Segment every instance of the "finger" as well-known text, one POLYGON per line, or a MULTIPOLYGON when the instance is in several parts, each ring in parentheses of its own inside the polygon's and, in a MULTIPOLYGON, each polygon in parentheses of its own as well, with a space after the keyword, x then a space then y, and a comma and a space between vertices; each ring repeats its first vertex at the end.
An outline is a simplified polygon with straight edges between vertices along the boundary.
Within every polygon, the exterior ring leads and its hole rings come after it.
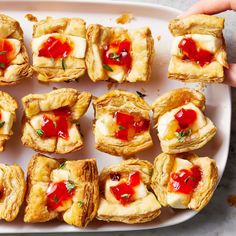
POLYGON ((222 12, 228 10, 236 10, 236 1, 224 0, 200 0, 187 10, 177 17, 180 18, 185 17, 194 14, 201 14, 199 13, 206 14, 214 14, 222 12))
POLYGON ((233 87, 236 87, 236 64, 230 64, 228 69, 225 70, 225 79, 224 83, 233 87))

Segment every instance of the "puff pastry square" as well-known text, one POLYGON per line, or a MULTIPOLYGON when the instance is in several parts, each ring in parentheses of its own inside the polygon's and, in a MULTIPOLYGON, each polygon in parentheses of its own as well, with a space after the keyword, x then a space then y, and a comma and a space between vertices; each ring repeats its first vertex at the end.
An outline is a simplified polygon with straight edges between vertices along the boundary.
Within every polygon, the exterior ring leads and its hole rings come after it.
POLYGON ((38 73, 38 80, 45 82, 51 82, 72 81, 76 80, 84 74, 86 70, 85 63, 86 41, 86 24, 83 19, 77 18, 63 18, 55 19, 48 17, 44 20, 42 20, 35 24, 33 28, 33 39, 31 43, 31 47, 33 52, 33 67, 34 71, 38 73))
POLYGON ((87 30, 87 35, 88 49, 86 55, 86 64, 89 77, 92 81, 109 80, 120 83, 125 81, 129 82, 148 81, 150 77, 151 71, 152 58, 154 52, 152 35, 150 29, 147 27, 129 30, 119 27, 107 27, 97 24, 91 24, 87 30))
POLYGON ((12 165, 8 165, 0 164, 0 219, 3 219, 7 221, 13 221, 17 216, 19 212, 21 206, 24 200, 25 193, 26 189, 26 183, 24 177, 24 173, 22 169, 16 164, 12 165))
POLYGON ((109 221, 117 221, 129 224, 149 222, 159 216, 161 207, 155 196, 151 191, 150 186, 153 168, 152 164, 147 161, 142 160, 130 159, 108 167, 103 169, 99 177, 100 195, 100 203, 97 214, 97 218, 100 220, 109 221))
POLYGON ((175 38, 172 47, 171 53, 172 55, 168 70, 168 77, 171 79, 180 80, 184 82, 196 82, 219 83, 224 81, 224 67, 228 68, 227 58, 224 39, 222 31, 224 28, 224 18, 201 14, 197 14, 180 19, 175 19, 170 21, 169 28, 170 31, 175 38))
POLYGON ((188 88, 180 88, 168 92, 156 99, 152 105, 153 113, 153 118, 156 125, 161 146, 163 152, 171 154, 178 153, 186 152, 200 148, 213 138, 216 132, 216 128, 210 119, 206 117, 204 113, 205 107, 205 97, 203 94, 196 90, 188 88))
POLYGON ((21 80, 30 77, 32 74, 32 70, 29 64, 29 58, 24 44, 23 33, 19 23, 14 19, 6 15, 0 14, 0 85, 11 85, 15 84, 21 80))
POLYGON ((151 109, 149 105, 141 98, 137 95, 125 91, 117 90, 113 90, 96 99, 93 103, 95 115, 93 130, 95 137, 95 147, 99 150, 114 155, 128 157, 138 152, 146 149, 153 145, 152 139, 150 133, 150 120, 149 113, 151 109))
POLYGON ((25 146, 35 149, 36 151, 54 153, 67 153, 81 149, 83 146, 83 141, 79 129, 79 119, 87 110, 91 100, 91 94, 87 92, 78 92, 77 90, 69 88, 63 88, 61 89, 57 89, 45 94, 30 94, 22 98, 22 101, 25 112, 23 119, 23 132, 21 140, 25 146))
POLYGON ((15 122, 16 116, 16 110, 18 107, 16 100, 9 95, 8 93, 0 91, 0 152, 4 151, 5 145, 7 141, 13 133, 12 128, 14 120, 15 122))
POLYGON ((95 159, 75 160, 59 161, 55 159, 49 158, 38 153, 37 155, 33 156, 28 166, 28 189, 26 201, 27 201, 27 205, 25 209, 24 222, 34 223, 39 222, 45 222, 57 218, 64 220, 66 223, 80 227, 85 227, 96 216, 99 200, 98 175, 96 163, 95 159))
POLYGON ((218 177, 218 172, 215 161, 207 157, 199 157, 192 153, 174 154, 174 155, 163 153, 156 157, 154 164, 154 169, 151 182, 153 183, 151 185, 158 199, 162 206, 170 206, 174 208, 180 209, 184 209, 188 208, 193 210, 198 211, 205 207, 210 200, 214 192, 217 183, 218 177))

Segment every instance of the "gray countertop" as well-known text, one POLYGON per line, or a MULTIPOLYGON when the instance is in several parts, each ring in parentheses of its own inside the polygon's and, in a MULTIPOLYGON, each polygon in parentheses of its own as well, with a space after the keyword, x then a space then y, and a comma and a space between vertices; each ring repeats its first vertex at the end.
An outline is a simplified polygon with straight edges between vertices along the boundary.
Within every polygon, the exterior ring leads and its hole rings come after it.
MULTIPOLYGON (((129 232, 96 233, 97 236, 107 235, 120 236, 147 236, 156 235, 160 236, 176 235, 190 236, 199 235, 236 235, 236 208, 231 206, 227 202, 227 197, 232 194, 236 194, 236 159, 235 155, 236 149, 236 123, 233 122, 236 120, 236 113, 234 114, 236 107, 236 89, 232 89, 232 124, 230 149, 227 166, 222 179, 215 193, 213 198, 205 209, 203 210, 193 218, 181 224, 174 226, 153 230, 129 232)), ((229 58, 229 62, 236 62, 236 32, 235 28, 236 22, 236 12, 231 12, 229 11, 222 14, 226 19, 226 28, 225 32, 229 58)), ((177 8, 182 10, 186 9, 193 4, 196 0, 149 0, 141 1, 138 2, 146 2, 160 4, 177 8)), ((94 233, 80 233, 81 236, 87 236, 94 235, 94 233)), ((55 236, 59 234, 51 234, 49 235, 55 236)), ((74 235, 69 233, 64 235, 74 235)), ((38 234, 39 236, 44 234, 38 234)))

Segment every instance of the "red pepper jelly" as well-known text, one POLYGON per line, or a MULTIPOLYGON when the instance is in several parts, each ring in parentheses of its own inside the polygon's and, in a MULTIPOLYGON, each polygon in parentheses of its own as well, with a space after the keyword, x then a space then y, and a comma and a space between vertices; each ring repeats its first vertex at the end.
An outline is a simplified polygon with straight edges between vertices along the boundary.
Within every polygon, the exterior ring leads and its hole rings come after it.
POLYGON ((47 206, 49 210, 54 210, 56 209, 64 203, 62 202, 64 202, 71 199, 73 196, 75 192, 75 188, 67 187, 69 182, 67 181, 60 181, 62 182, 54 183, 50 183, 48 188, 47 191, 47 206))
POLYGON ((56 59, 61 58, 65 58, 69 55, 72 50, 72 46, 68 41, 67 43, 66 38, 59 37, 55 37, 51 36, 44 42, 40 50, 38 55, 44 57, 56 59))
POLYGON ((14 48, 9 41, 4 39, 0 39, 0 69, 3 69, 7 68, 10 63, 12 59, 12 55, 14 51, 14 48))
POLYGON ((128 40, 125 40, 121 41, 115 41, 110 44, 103 47, 103 55, 102 53, 103 64, 108 65, 116 65, 125 67, 127 71, 131 68, 132 60, 131 53, 130 55, 131 47, 131 42, 128 40))
POLYGON ((202 175, 200 167, 196 166, 193 166, 190 170, 182 169, 178 172, 176 173, 172 173, 169 187, 169 191, 172 192, 177 192, 185 194, 191 194, 197 186, 199 182, 202 178, 202 175))
POLYGON ((130 203, 135 200, 134 197, 135 192, 134 187, 138 186, 140 183, 140 173, 137 171, 129 174, 128 180, 126 184, 126 182, 122 182, 115 186, 111 187, 110 186, 110 190, 118 201, 123 205, 126 205, 130 203))
POLYGON ((120 112, 116 112, 115 114, 116 124, 118 128, 118 131, 116 131, 115 136, 117 138, 122 140, 127 141, 131 139, 136 135, 149 129, 150 121, 148 120, 135 115, 131 115, 126 113, 120 112))
POLYGON ((185 109, 183 108, 177 112, 174 116, 175 118, 178 122, 179 126, 181 130, 184 129, 188 128, 189 126, 195 122, 197 118, 197 114, 194 110, 190 109, 185 109))
POLYGON ((180 42, 178 46, 182 51, 183 55, 183 60, 188 60, 193 61, 197 63, 202 67, 210 63, 211 63, 214 58, 214 54, 209 51, 202 49, 198 47, 196 42, 191 38, 183 38, 180 42))
POLYGON ((69 135, 68 131, 69 125, 69 120, 71 112, 70 111, 69 107, 62 107, 52 111, 54 115, 55 118, 53 119, 46 115, 43 116, 42 129, 41 127, 43 134, 42 136, 43 138, 60 137, 64 139, 68 139, 69 135))

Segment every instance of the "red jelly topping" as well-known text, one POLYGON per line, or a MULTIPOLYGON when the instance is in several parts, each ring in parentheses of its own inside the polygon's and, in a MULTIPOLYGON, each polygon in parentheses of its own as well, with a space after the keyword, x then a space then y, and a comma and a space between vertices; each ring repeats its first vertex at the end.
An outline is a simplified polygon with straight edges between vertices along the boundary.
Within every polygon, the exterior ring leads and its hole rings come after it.
POLYGON ((75 192, 75 188, 72 189, 67 187, 68 182, 66 181, 61 181, 63 182, 54 183, 50 183, 47 192, 47 206, 49 210, 54 210, 56 209, 63 204, 63 202, 72 198, 75 192))
POLYGON ((190 169, 192 170, 181 169, 179 172, 171 174, 170 187, 170 191, 173 192, 178 192, 186 194, 191 194, 197 186, 199 182, 202 178, 201 175, 201 171, 199 167, 197 166, 195 166, 190 169))
POLYGON ((174 116, 176 120, 177 120, 180 127, 180 129, 185 129, 189 127, 190 125, 194 123, 197 118, 197 115, 195 111, 191 109, 186 109, 182 108, 181 110, 177 112, 174 116))
POLYGON ((116 125, 117 125, 119 130, 115 133, 115 137, 122 140, 126 141, 134 137, 135 135, 140 133, 149 129, 150 121, 146 119, 128 114, 120 112, 116 112, 115 115, 116 121, 116 125))
POLYGON ((116 186, 110 187, 111 192, 112 192, 115 197, 122 205, 126 205, 133 201, 134 201, 134 196, 135 192, 134 187, 138 186, 140 183, 140 173, 138 171, 130 173, 127 183, 123 182, 119 184, 116 186))
POLYGON ((43 56, 44 57, 57 59, 58 58, 64 58, 68 56, 72 50, 72 48, 70 44, 66 41, 62 42, 64 41, 60 38, 57 38, 52 36, 50 37, 49 37, 45 43, 43 43, 42 47, 39 51, 39 56, 43 56))
POLYGON ((131 46, 131 45, 130 41, 126 40, 123 41, 117 41, 113 42, 107 46, 106 45, 103 49, 103 64, 110 65, 117 65, 126 67, 128 71, 131 68, 132 58, 130 54, 131 46), (112 49, 112 52, 110 52, 111 50, 109 49, 112 49))
POLYGON ((12 53, 14 52, 14 48, 13 47, 9 41, 4 39, 0 39, 0 69, 4 69, 8 66, 12 59, 12 53))
POLYGON ((214 58, 214 54, 206 50, 199 48, 196 43, 192 38, 185 38, 181 40, 178 46, 182 51, 184 55, 183 58, 183 60, 189 60, 194 61, 203 67, 205 65, 211 63, 211 62, 214 58))
POLYGON ((70 115, 70 109, 67 107, 63 107, 52 111, 54 112, 55 120, 53 120, 46 115, 43 116, 42 129, 43 133, 42 137, 47 138, 56 137, 60 137, 66 139, 69 137, 68 130, 69 125, 68 123, 70 115))

